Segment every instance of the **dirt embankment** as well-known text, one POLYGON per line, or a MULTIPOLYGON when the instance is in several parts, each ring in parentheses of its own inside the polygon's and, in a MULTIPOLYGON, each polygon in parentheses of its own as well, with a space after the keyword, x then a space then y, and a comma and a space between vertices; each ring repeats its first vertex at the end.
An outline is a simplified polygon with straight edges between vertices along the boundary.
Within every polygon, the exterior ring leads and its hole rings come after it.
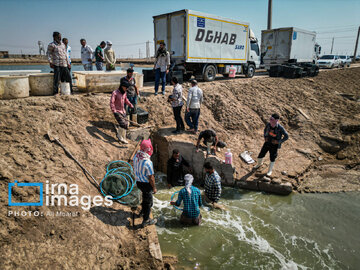
MULTIPOLYGON (((110 94, 83 94, 66 97, 34 97, 18 100, 0 101, 0 150, 2 157, 0 161, 0 201, 1 205, 0 228, 1 247, 0 262, 4 268, 35 268, 40 265, 44 268, 54 268, 151 269, 162 269, 163 265, 150 254, 148 238, 152 236, 149 229, 134 231, 128 226, 131 221, 131 210, 118 204, 108 208, 94 207, 87 211, 74 207, 38 206, 22 207, 21 210, 64 211, 80 212, 78 217, 28 217, 8 216, 8 210, 15 210, 7 205, 7 184, 15 179, 21 182, 77 183, 81 195, 98 195, 97 191, 74 162, 66 156, 63 150, 44 137, 48 129, 57 134, 62 142, 88 169, 99 180, 105 173, 105 166, 109 161, 121 159, 126 160, 135 146, 135 142, 123 147, 117 142, 112 124, 114 119, 109 108, 110 94)), ((360 102, 360 68, 340 70, 321 72, 318 77, 290 80, 279 78, 257 77, 250 79, 240 78, 199 84, 204 91, 205 99, 200 118, 200 129, 213 128, 232 150, 238 178, 244 177, 253 167, 243 163, 238 156, 244 150, 252 151, 255 158, 263 143, 262 132, 269 115, 275 111, 281 114, 283 124, 291 137, 282 147, 274 170, 274 177, 290 181, 297 190, 306 192, 321 191, 359 190, 360 160, 360 102)), ((153 96, 153 89, 144 89, 142 106, 150 112, 150 124, 158 127, 175 126, 172 111, 164 96, 153 96)), ((14 196, 17 201, 32 201, 38 194, 17 189, 14 196)), ((197 141, 195 135, 181 134, 185 140, 197 141)), ((189 85, 184 84, 185 95, 189 85)), ((219 155, 225 155, 223 150, 219 155)))

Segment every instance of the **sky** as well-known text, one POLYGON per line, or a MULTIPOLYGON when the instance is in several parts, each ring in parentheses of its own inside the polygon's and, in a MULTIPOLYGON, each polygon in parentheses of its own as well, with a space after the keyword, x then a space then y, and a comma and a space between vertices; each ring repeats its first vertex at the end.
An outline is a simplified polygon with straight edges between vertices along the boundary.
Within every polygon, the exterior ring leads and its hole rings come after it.
MULTIPOLYGON (((250 23, 251 28, 260 41, 261 31, 267 28, 267 18, 268 0, 170 0, 134 0, 130 1, 116 0, 56 0, 0 0, 0 50, 7 50, 11 53, 38 54, 38 41, 42 41, 45 45, 45 51, 48 43, 52 41, 52 31, 58 31, 69 40, 69 44, 72 48, 72 57, 80 58, 80 38, 85 38, 90 46, 94 49, 103 40, 111 40, 117 57, 139 57, 139 49, 141 58, 145 56, 146 41, 150 41, 151 55, 154 51, 154 40, 153 20, 152 16, 184 9, 190 9, 250 23)), ((360 26, 360 0, 273 0, 273 15, 272 28, 289 27, 296 27, 317 32, 317 41, 322 47, 322 54, 329 54, 333 36, 334 40, 333 53, 353 55, 358 27, 360 26)))

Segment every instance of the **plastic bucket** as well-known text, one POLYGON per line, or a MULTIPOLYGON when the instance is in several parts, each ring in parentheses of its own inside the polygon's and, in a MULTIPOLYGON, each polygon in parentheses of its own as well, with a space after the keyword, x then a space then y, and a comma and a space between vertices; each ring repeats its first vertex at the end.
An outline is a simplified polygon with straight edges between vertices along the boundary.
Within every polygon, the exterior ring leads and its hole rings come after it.
POLYGON ((61 82, 60 85, 60 89, 61 95, 69 95, 71 94, 70 87, 70 83, 66 82, 61 82))

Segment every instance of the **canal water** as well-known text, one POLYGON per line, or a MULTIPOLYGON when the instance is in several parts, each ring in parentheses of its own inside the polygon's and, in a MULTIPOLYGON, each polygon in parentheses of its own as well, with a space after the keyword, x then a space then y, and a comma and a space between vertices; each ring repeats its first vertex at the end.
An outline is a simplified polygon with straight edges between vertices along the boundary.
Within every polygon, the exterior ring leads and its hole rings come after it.
MULTIPOLYGON (((183 269, 360 269, 360 192, 327 194, 293 194, 289 196, 279 196, 247 191, 231 188, 224 188, 221 201, 230 211, 212 210, 202 207, 203 224, 197 227, 182 227, 178 221, 181 212, 173 208, 169 203, 171 195, 182 187, 167 189, 165 183, 161 182, 158 191, 154 199, 154 216, 158 219, 157 230, 162 251, 164 255, 177 255, 179 262, 176 268, 183 269)), ((162 177, 156 177, 160 182, 162 177)))

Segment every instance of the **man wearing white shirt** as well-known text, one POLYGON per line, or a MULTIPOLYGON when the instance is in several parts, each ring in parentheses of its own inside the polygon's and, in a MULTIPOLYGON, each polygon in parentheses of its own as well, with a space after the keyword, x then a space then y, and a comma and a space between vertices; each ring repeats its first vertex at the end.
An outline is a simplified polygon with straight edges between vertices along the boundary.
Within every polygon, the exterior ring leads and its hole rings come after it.
POLYGON ((203 93, 201 89, 197 86, 197 81, 192 79, 191 83, 192 87, 190 88, 188 92, 187 105, 185 117, 185 120, 190 129, 189 131, 195 134, 197 133, 198 129, 198 125, 200 113, 200 108, 203 101, 203 93))
MULTIPOLYGON (((68 60, 70 64, 71 67, 71 48, 68 44, 68 40, 67 38, 63 38, 62 40, 65 46, 68 59, 68 60)), ((70 87, 71 93, 73 93, 73 89, 72 78, 71 68, 67 68, 69 69, 70 79, 71 77, 70 82, 70 87)))
POLYGON ((92 48, 88 45, 87 46, 86 41, 85 39, 81 39, 80 42, 82 46, 81 49, 81 58, 83 66, 85 71, 91 71, 93 70, 92 63, 93 56, 93 52, 92 48))

